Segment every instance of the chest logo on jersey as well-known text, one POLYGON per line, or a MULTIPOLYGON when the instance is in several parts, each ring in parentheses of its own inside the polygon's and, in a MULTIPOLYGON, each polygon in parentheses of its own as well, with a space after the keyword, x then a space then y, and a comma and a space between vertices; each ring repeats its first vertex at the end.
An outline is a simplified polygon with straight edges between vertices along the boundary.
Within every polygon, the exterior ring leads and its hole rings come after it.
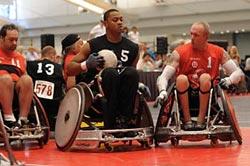
POLYGON ((198 66, 198 62, 196 61, 192 61, 191 65, 192 67, 192 68, 196 69, 198 66))

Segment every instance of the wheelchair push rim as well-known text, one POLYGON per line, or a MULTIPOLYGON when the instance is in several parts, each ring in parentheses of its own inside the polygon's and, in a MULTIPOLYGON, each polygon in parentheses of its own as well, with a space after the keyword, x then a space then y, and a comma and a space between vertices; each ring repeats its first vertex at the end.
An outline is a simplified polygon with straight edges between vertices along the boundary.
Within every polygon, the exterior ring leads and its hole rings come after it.
POLYGON ((238 121, 236 117, 235 111, 230 99, 226 92, 224 92, 221 88, 217 88, 219 89, 219 93, 222 99, 222 102, 224 110, 226 115, 229 119, 229 121, 231 124, 232 129, 234 133, 235 138, 241 146, 242 142, 242 136, 238 121))

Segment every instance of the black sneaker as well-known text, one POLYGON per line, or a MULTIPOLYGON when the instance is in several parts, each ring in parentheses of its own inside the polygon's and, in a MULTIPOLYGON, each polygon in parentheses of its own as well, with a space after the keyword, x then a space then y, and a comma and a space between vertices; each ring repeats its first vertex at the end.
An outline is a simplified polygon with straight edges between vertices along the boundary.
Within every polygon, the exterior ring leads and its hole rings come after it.
POLYGON ((10 129, 19 129, 21 126, 18 122, 14 121, 4 121, 4 125, 8 127, 10 129))

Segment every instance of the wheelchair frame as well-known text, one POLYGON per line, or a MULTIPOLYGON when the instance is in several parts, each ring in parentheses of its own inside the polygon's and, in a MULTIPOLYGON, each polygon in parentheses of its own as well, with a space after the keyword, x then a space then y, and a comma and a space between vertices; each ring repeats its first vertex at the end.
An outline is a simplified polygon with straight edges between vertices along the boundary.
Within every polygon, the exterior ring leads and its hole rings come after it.
POLYGON ((240 131, 239 125, 237 121, 233 106, 226 92, 218 85, 210 90, 208 109, 206 119, 206 129, 199 131, 186 131, 182 129, 181 112, 179 108, 179 104, 177 94, 175 87, 175 83, 172 83, 168 89, 168 96, 166 100, 161 107, 157 121, 155 132, 155 145, 157 146, 161 143, 166 143, 169 139, 174 147, 179 144, 179 140, 197 141, 201 141, 207 139, 211 139, 211 145, 218 144, 218 140, 223 141, 230 141, 230 143, 236 139, 241 146, 242 142, 242 137, 240 131), (215 105, 212 104, 214 94, 215 105), (173 110, 174 104, 177 106, 173 110), (218 101, 220 96, 220 102, 218 101))
MULTIPOLYGON (((37 140, 40 147, 41 149, 43 146, 43 145, 48 143, 49 139, 50 132, 48 118, 47 120, 47 116, 43 107, 36 95, 34 93, 32 101, 31 109, 29 113, 28 118, 31 123, 35 123, 35 126, 30 127, 26 128, 16 129, 12 129, 8 128, 5 124, 4 126, 7 132, 8 137, 10 142, 18 140, 22 141, 21 142, 21 143, 25 140, 37 140)), ((1 110, 0 112, 0 116, 2 116, 1 110)))
POLYGON ((96 149, 102 145, 103 143, 107 151, 112 151, 113 149, 112 143, 119 141, 126 143, 128 141, 130 146, 132 144, 132 140, 136 140, 144 147, 149 147, 153 142, 154 127, 152 118, 149 109, 143 96, 139 91, 138 93, 135 106, 137 110, 141 115, 140 119, 138 123, 139 128, 123 129, 115 129, 109 130, 103 129, 92 124, 91 118, 84 114, 92 105, 94 98, 91 90, 87 84, 83 83, 79 83, 68 91, 60 105, 57 118, 55 132, 55 139, 58 149, 65 151, 71 148, 92 149, 96 149), (115 137, 113 133, 125 133, 131 131, 138 133, 133 137, 115 137), (89 126, 85 128, 80 128, 81 122, 84 122, 89 126), (77 105, 77 110, 72 110, 72 104, 77 105), (63 131, 70 129, 69 133, 63 133, 63 131), (73 101, 78 100, 75 102, 73 101))

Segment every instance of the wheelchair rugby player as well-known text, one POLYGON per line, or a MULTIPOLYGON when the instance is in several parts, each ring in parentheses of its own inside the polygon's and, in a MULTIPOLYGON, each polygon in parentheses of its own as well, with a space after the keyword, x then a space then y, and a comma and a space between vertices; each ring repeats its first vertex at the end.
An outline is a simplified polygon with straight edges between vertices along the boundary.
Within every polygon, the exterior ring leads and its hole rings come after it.
POLYGON ((132 144, 132 140, 138 140, 142 146, 152 144, 153 128, 153 121, 145 100, 142 95, 138 90, 139 76, 135 68, 138 58, 138 53, 139 49, 138 44, 132 42, 122 36, 123 28, 123 17, 119 11, 115 9, 110 9, 104 13, 104 17, 103 22, 106 28, 106 34, 102 36, 89 40, 81 49, 80 53, 76 55, 67 67, 68 75, 78 75, 77 78, 81 77, 81 81, 74 87, 68 91, 60 106, 55 129, 55 135, 57 147, 62 150, 66 150, 70 148, 74 142, 79 145, 88 145, 84 148, 97 148, 102 142, 110 150, 110 143, 117 141, 128 141, 132 144), (83 140, 82 144, 77 141, 83 140), (72 109, 74 103, 76 108, 72 109), (101 117, 102 121, 97 119, 101 117), (92 143, 94 139, 96 143, 92 143), (68 125, 71 123, 75 125, 68 125), (73 111, 75 109, 78 111, 73 111))
POLYGON ((228 96, 224 90, 237 83, 241 80, 244 75, 240 68, 230 59, 226 51, 221 47, 208 43, 209 29, 209 25, 204 22, 197 22, 192 25, 190 30, 191 38, 191 42, 178 47, 172 52, 170 64, 165 67, 158 81, 159 95, 156 100, 163 104, 162 105, 157 122, 155 134, 155 142, 157 146, 159 142, 164 142, 171 140, 172 145, 178 145, 180 139, 186 140, 197 141, 207 139, 211 139, 212 144, 217 143, 218 139, 222 141, 228 141, 237 140, 241 145, 242 141, 239 127, 232 104, 228 96), (218 81, 220 67, 222 67, 229 76, 218 81), (169 80, 175 77, 176 77, 174 84, 169 84, 169 80), (173 106, 175 102, 177 104, 173 106))

